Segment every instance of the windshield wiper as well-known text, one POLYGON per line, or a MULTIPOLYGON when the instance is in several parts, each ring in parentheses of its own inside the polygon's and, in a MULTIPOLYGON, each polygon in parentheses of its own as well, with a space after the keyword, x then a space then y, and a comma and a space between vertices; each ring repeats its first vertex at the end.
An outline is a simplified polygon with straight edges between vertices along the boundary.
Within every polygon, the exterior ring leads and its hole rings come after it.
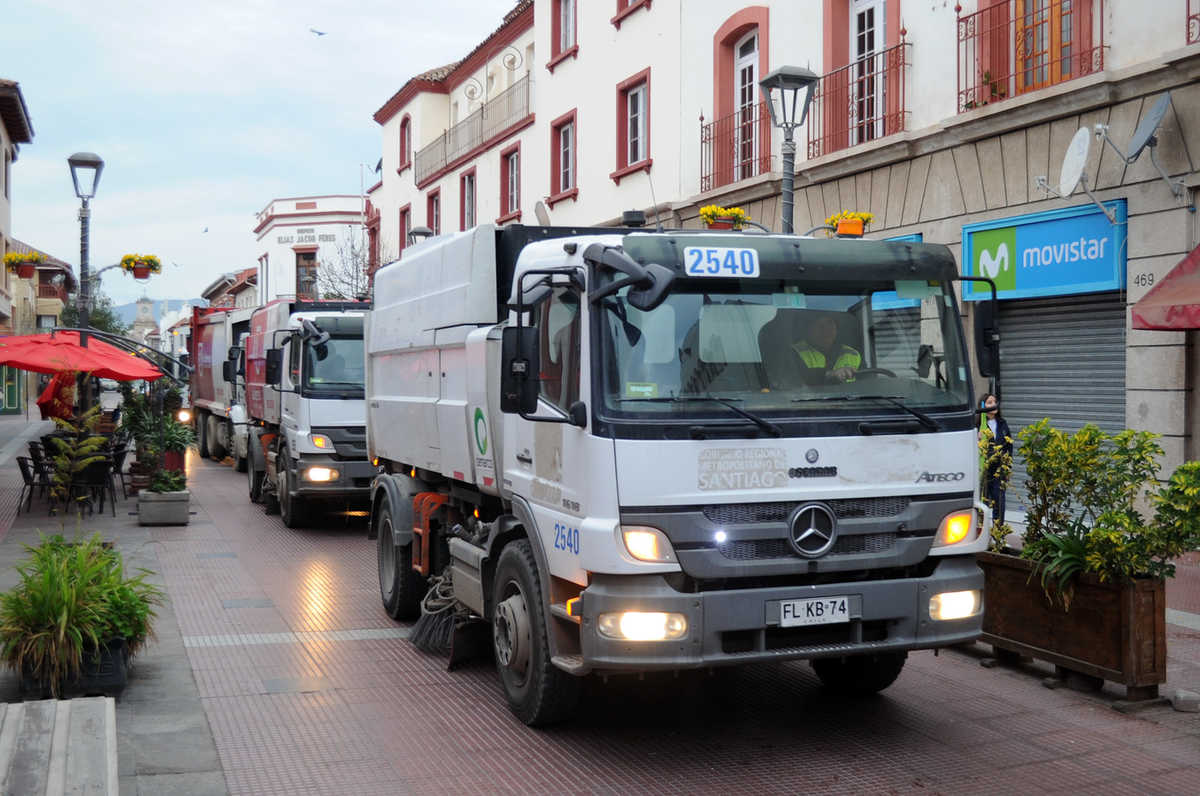
POLYGON ((858 395, 844 394, 842 395, 811 397, 802 397, 792 398, 793 402, 814 401, 839 401, 872 400, 885 401, 907 412, 920 421, 923 426, 932 431, 940 431, 942 427, 940 423, 925 413, 902 402, 898 396, 876 395, 858 395))
POLYGON ((713 402, 725 406, 737 414, 749 420, 773 436, 781 437, 783 433, 779 426, 767 420, 736 405, 733 401, 738 399, 710 396, 674 396, 670 397, 618 398, 617 402, 638 401, 661 403, 713 402))

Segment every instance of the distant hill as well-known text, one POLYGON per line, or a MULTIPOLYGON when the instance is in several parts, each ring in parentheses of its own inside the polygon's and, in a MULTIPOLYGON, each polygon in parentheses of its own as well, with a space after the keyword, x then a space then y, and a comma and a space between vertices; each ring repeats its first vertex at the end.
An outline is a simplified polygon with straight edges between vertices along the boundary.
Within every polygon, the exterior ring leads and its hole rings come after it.
MULTIPOLYGON (((153 303, 154 316, 156 321, 161 320, 165 305, 166 311, 175 311, 187 305, 196 306, 207 306, 205 299, 194 298, 192 299, 156 299, 153 303)), ((125 325, 132 325, 137 315, 137 302, 131 302, 113 306, 114 311, 125 325)))

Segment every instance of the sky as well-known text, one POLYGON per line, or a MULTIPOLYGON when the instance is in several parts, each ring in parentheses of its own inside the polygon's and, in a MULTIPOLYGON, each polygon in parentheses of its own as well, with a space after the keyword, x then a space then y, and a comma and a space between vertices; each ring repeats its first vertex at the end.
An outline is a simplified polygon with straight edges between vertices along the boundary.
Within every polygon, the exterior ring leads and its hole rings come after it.
POLYGON ((12 166, 12 237, 77 266, 80 252, 78 206, 66 158, 78 150, 97 153, 105 163, 95 198, 91 200, 90 270, 112 264, 129 252, 157 254, 165 266, 162 274, 140 283, 116 269, 103 274, 101 289, 120 304, 146 295, 154 299, 195 297, 220 274, 256 265, 255 216, 275 197, 358 193, 378 180, 374 168, 381 155, 381 129, 371 116, 414 74, 461 59, 494 30, 518 0, 355 0, 349 3, 311 0, 209 0, 205 2, 123 0, 12 0, 4 3, 0 77, 19 82, 35 135, 12 166))

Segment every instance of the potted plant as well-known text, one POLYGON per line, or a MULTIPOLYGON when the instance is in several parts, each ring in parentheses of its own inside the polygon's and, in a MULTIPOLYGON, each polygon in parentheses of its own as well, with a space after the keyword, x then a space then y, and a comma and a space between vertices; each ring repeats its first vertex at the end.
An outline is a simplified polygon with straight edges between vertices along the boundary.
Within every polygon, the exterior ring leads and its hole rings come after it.
POLYGON ((163 419, 164 427, 162 431, 160 440, 161 444, 162 464, 165 470, 184 471, 184 465, 186 450, 195 444, 195 433, 191 427, 179 422, 171 415, 163 419))
POLYGON ((123 400, 120 430, 134 441, 135 461, 129 465, 129 490, 132 495, 149 486, 150 479, 156 468, 158 453, 155 449, 158 419, 151 406, 147 395, 134 391, 127 383, 122 385, 123 400))
POLYGON ((155 255, 143 254, 126 254, 120 261, 121 268, 128 273, 132 273, 135 279, 147 279, 152 274, 161 273, 161 261, 155 255))
POLYGON ((186 476, 182 470, 171 470, 161 469, 153 475, 148 490, 140 490, 138 496, 138 517, 139 525, 186 525, 189 521, 189 493, 186 488, 186 476))
POLYGON ((81 415, 68 419, 54 417, 53 421, 62 433, 49 439, 55 450, 48 451, 53 469, 51 476, 51 496, 55 502, 64 505, 74 504, 80 507, 92 498, 86 490, 81 492, 79 485, 83 472, 92 464, 104 461, 106 456, 102 451, 107 442, 105 437, 93 433, 99 420, 99 407, 95 406, 81 415))
POLYGON ((150 572, 143 570, 133 577, 126 577, 121 554, 95 534, 89 538, 69 543, 61 536, 44 537, 38 547, 25 546, 30 558, 15 567, 20 579, 16 587, 0 596, 0 651, 7 666, 21 674, 21 688, 28 695, 54 698, 101 693, 115 697, 125 685, 128 659, 151 637, 155 606, 161 603, 162 591, 145 580, 150 572))
POLYGON ((872 213, 864 211, 855 211, 843 210, 829 216, 824 222, 827 238, 842 234, 850 234, 854 236, 862 236, 873 221, 874 217, 872 213))
POLYGON ((45 255, 38 251, 17 252, 7 252, 4 256, 5 266, 8 270, 17 274, 19 278, 25 279, 32 278, 35 274, 37 265, 45 261, 45 255))
POLYGON ((993 550, 977 556, 985 575, 984 640, 1005 651, 1054 663, 1062 673, 1076 672, 1098 683, 1106 679, 1126 686, 1128 700, 1152 699, 1166 678, 1165 579, 1174 575, 1173 559, 1200 546, 1200 461, 1182 464, 1162 488, 1151 489, 1162 452, 1153 433, 1132 431, 1107 434, 1091 424, 1072 435, 1056 430, 1045 420, 1027 427, 1018 435, 1026 464, 1028 497, 1027 525, 1019 554, 1003 547, 1002 534, 993 532, 993 550), (1138 508, 1143 500, 1154 511, 1147 521, 1138 508))
POLYGON ((713 204, 701 207, 699 211, 699 215, 709 229, 741 229, 749 219, 748 215, 741 207, 732 207, 728 208, 713 204))

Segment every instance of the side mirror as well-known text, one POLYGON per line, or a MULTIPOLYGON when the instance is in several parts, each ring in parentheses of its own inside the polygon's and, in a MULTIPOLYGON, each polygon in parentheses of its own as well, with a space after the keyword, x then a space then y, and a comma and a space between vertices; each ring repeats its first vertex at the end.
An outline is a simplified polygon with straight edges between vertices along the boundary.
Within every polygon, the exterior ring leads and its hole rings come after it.
POLYGON ((507 327, 502 332, 500 409, 503 413, 532 414, 537 410, 539 387, 538 369, 540 360, 538 329, 530 327, 507 327))
POLYGON ((275 348, 267 350, 265 362, 265 383, 277 386, 280 384, 282 365, 282 349, 275 348))
POLYGON ((568 409, 568 414, 571 424, 581 428, 586 428, 588 419, 587 406, 583 401, 575 401, 568 409))
POLYGON ((645 266, 647 284, 640 283, 628 292, 628 301, 630 305, 639 310, 645 312, 651 311, 663 303, 667 296, 675 276, 673 271, 659 264, 652 263, 645 266))
POLYGON ((1000 337, 996 322, 994 301, 985 300, 974 303, 974 321, 975 345, 979 372, 982 376, 991 377, 998 375, 999 369, 999 351, 1000 337))
POLYGON ((234 365, 235 363, 228 360, 222 363, 222 377, 225 382, 229 383, 234 381, 234 365))
POLYGON ((232 346, 228 349, 227 356, 227 361, 234 362, 238 359, 242 351, 241 347, 236 346, 232 346))

